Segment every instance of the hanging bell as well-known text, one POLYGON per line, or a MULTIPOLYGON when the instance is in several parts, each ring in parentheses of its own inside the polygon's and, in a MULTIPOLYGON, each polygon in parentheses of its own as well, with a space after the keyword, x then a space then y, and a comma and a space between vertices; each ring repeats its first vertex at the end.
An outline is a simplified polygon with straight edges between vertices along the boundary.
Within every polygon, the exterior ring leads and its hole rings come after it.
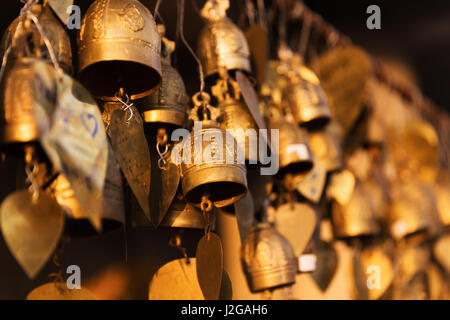
POLYGON ((162 40, 162 51, 161 55, 162 65, 162 79, 160 88, 155 92, 136 102, 136 106, 141 113, 145 123, 156 123, 169 124, 178 127, 184 127, 187 116, 187 112, 188 98, 183 80, 177 70, 171 66, 171 54, 175 48, 175 43, 164 37, 166 28, 162 25, 158 25, 158 29, 162 40))
POLYGON ((203 99, 197 93, 193 98, 195 106, 192 110, 191 117, 195 122, 194 127, 190 135, 182 142, 181 182, 183 193, 186 200, 190 203, 196 205, 200 205, 203 197, 207 196, 212 203, 217 207, 222 207, 230 205, 236 202, 244 197, 247 191, 246 169, 243 161, 239 161, 237 150, 238 146, 235 139, 223 129, 218 127, 217 121, 211 119, 215 117, 210 115, 218 110, 208 105, 210 96, 203 92, 203 99), (199 111, 203 111, 205 115, 209 114, 209 117, 197 122, 199 111))
POLYGON ((333 201, 332 208, 332 217, 334 236, 337 238, 351 238, 376 235, 380 230, 380 228, 370 200, 364 190, 357 184, 348 202, 346 203, 340 203, 337 201, 333 201))
POLYGON ((203 67, 206 77, 218 73, 220 68, 224 68, 228 70, 239 70, 251 72, 250 61, 250 51, 244 34, 231 20, 226 17, 226 11, 229 7, 229 0, 208 0, 205 4, 201 12, 202 16, 206 19, 206 24, 199 36, 197 53, 203 67))
MULTIPOLYGON (((67 73, 71 73, 72 69, 72 54, 70 40, 68 35, 56 17, 54 17, 48 6, 43 6, 39 4, 35 4, 31 9, 31 13, 35 15, 37 18, 44 34, 48 41, 51 45, 57 61, 60 67, 67 73)), ((17 28, 21 19, 19 16, 10 24, 3 36, 1 48, 3 53, 5 53, 9 46, 12 45, 12 52, 7 59, 17 58, 18 52, 15 51, 26 41, 24 38, 15 39, 13 42, 13 37, 16 33, 17 28)), ((25 19, 22 29, 26 23, 26 26, 24 32, 38 40, 39 44, 35 53, 35 58, 43 59, 51 62, 50 54, 35 24, 31 21, 25 19)))
POLYGON ((222 68, 220 70, 221 79, 218 80, 216 85, 212 87, 212 93, 219 101, 218 106, 222 120, 220 123, 221 127, 231 133, 236 140, 240 151, 244 152, 246 163, 253 164, 257 164, 258 158, 258 127, 247 107, 240 99, 241 92, 237 81, 228 76, 228 71, 222 68))
POLYGON ((286 88, 284 93, 295 120, 300 125, 307 128, 322 128, 329 123, 331 116, 331 112, 326 97, 325 93, 320 85, 319 79, 313 71, 303 65, 298 65, 293 71, 289 73, 290 83, 286 88))
POLYGON ((37 60, 33 58, 21 58, 16 60, 10 69, 6 72, 1 91, 2 99, 2 108, 0 118, 0 131, 1 133, 0 144, 11 144, 37 142, 39 139, 39 131, 37 122, 35 118, 34 109, 34 84, 35 74, 33 66, 37 60))
POLYGON ((334 137, 326 130, 319 131, 313 131, 308 133, 308 138, 311 150, 314 156, 315 160, 322 162, 329 173, 335 172, 343 169, 343 162, 342 151, 339 145, 334 137))
POLYGON ((91 5, 82 20, 80 32, 78 37, 80 80, 91 92, 94 96, 105 99, 111 98, 121 88, 130 95, 131 99, 141 98, 149 94, 159 87, 161 80, 161 64, 160 60, 161 42, 155 22, 149 10, 137 0, 96 0, 91 5))
POLYGON ((447 184, 439 184, 434 187, 434 192, 436 199, 437 207, 441 221, 446 227, 450 227, 450 186, 447 184))
POLYGON ((241 259, 246 277, 252 292, 256 292, 264 290, 292 284, 295 282, 295 277, 298 268, 298 264, 292 248, 286 239, 281 235, 268 223, 261 223, 252 227, 241 252, 241 259))
POLYGON ((269 121, 270 129, 279 129, 279 169, 280 167, 279 175, 283 176, 288 173, 297 174, 309 172, 313 167, 313 156, 309 144, 306 132, 293 123, 287 121, 279 117, 278 119, 269 121))

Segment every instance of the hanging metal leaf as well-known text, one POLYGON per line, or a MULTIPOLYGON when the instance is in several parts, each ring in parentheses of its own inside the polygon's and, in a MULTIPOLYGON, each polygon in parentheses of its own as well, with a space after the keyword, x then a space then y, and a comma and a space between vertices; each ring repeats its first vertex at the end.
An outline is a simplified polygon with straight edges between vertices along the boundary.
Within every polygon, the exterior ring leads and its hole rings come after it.
POLYGON ((97 300, 93 293, 88 290, 84 288, 76 289, 68 289, 66 283, 62 282, 51 282, 40 286, 32 290, 27 296, 27 300, 97 300))
POLYGON ((147 218, 151 221, 149 201, 151 167, 150 153, 144 132, 142 120, 136 108, 131 105, 131 120, 129 112, 121 109, 117 109, 112 112, 110 123, 108 127, 108 134, 110 138, 112 147, 118 163, 125 177, 147 218))
POLYGON ((216 300, 219 298, 221 289, 223 266, 223 250, 220 237, 214 233, 209 233, 201 238, 198 244, 196 252, 196 268, 198 280, 204 296, 206 300, 216 300))
POLYGON ((204 296, 199 284, 197 277, 196 258, 190 258, 188 259, 182 258, 170 262, 161 267, 154 275, 149 286, 149 300, 205 300, 204 296))
POLYGON ((254 223, 255 214, 253 198, 251 193, 249 189, 246 196, 242 199, 234 204, 235 209, 235 213, 241 241, 241 245, 244 245, 251 228, 254 223))
POLYGON ((10 251, 20 265, 24 270, 29 278, 34 278, 49 259, 55 249, 62 234, 64 225, 64 215, 62 210, 55 200, 48 195, 43 193, 40 194, 38 199, 34 201, 31 193, 25 190, 11 193, 2 203, 0 208, 1 222, 1 229, 6 243, 10 251))
POLYGON ((102 194, 106 173, 108 150, 106 136, 100 112, 95 101, 83 86, 66 74, 58 74, 54 68, 45 62, 39 61, 33 65, 35 75, 34 96, 36 103, 34 110, 39 127, 41 143, 47 155, 53 163, 55 169, 63 173, 69 181, 78 200, 95 228, 100 232, 101 226, 101 220, 100 216, 102 201, 102 194), (54 91, 56 82, 56 99, 52 101, 50 92, 54 91))
POLYGON ((310 274, 312 278, 322 292, 325 292, 333 279, 337 269, 338 258, 337 257, 337 253, 332 244, 327 242, 321 241, 318 246, 317 257, 316 270, 310 274))
POLYGON ((177 165, 171 162, 167 162, 162 171, 161 169, 161 182, 162 196, 159 200, 160 202, 159 209, 158 226, 164 218, 167 212, 175 197, 178 187, 180 180, 180 173, 179 169, 177 165))
POLYGON ((219 300, 232 300, 233 294, 232 283, 230 278, 228 274, 225 269, 224 269, 222 273, 222 281, 220 293, 219 300))
POLYGON ((63 24, 67 24, 71 11, 68 10, 70 6, 72 6, 74 2, 74 0, 47 0, 50 6, 56 14, 63 24))
POLYGON ((296 186, 296 190, 303 196, 307 199, 316 204, 320 202, 326 182, 327 172, 326 168, 322 162, 316 160, 314 163, 313 169, 303 178, 300 179, 296 186))

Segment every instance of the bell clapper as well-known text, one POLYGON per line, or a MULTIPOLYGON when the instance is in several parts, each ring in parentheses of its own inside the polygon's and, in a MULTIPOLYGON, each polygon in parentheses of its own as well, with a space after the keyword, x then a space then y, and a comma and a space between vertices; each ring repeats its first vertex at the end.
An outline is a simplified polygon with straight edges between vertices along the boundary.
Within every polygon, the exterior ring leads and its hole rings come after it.
POLYGON ((169 240, 169 245, 174 248, 178 249, 186 260, 186 264, 190 264, 190 260, 187 254, 186 249, 186 248, 182 246, 181 234, 182 234, 184 230, 182 229, 173 234, 169 240))

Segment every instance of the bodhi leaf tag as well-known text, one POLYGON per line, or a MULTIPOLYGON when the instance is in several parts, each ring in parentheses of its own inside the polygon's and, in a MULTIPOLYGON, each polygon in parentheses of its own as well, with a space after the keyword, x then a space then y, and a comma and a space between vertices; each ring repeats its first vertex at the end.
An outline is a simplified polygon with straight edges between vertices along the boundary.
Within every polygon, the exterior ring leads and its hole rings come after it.
POLYGON ((327 175, 327 171, 324 164, 320 161, 315 160, 313 168, 303 179, 299 180, 296 186, 296 189, 302 196, 316 204, 320 201, 325 186, 327 175))
POLYGON ((93 293, 88 290, 84 288, 76 289, 68 289, 66 283, 62 282, 51 282, 40 286, 32 290, 27 296, 26 300, 97 300, 93 293))
POLYGON ((281 206, 277 209, 275 216, 275 224, 277 231, 281 234, 288 240, 292 247, 296 256, 299 257, 305 249, 315 229, 317 221, 317 217, 313 208, 307 204, 299 203, 289 203, 281 206))
POLYGON ((254 222, 254 212, 255 214, 253 198, 249 189, 245 197, 234 204, 236 217, 241 241, 241 245, 244 245, 251 228, 254 222))
POLYGON ((335 275, 337 268, 338 260, 336 251, 331 243, 320 241, 318 246, 316 270, 310 274, 310 275, 317 285, 322 292, 326 291, 335 275))
POLYGON ((149 288, 149 300, 205 300, 197 278, 196 258, 182 258, 170 262, 161 267, 153 276, 149 288))
POLYGON ((159 200, 160 202, 159 209, 158 226, 164 218, 167 212, 175 197, 178 187, 180 179, 180 174, 179 169, 177 165, 170 161, 165 164, 163 171, 161 169, 161 180, 162 196, 159 200))
POLYGON ((259 129, 265 129, 266 126, 260 111, 259 106, 258 98, 256 93, 248 78, 240 71, 236 71, 236 79, 238 83, 240 89, 245 102, 249 110, 259 129))
POLYGON ((69 181, 74 191, 75 197, 79 201, 94 227, 99 231, 101 227, 101 221, 100 217, 102 201, 102 195, 106 172, 108 149, 105 131, 100 112, 95 101, 84 87, 68 75, 62 73, 59 78, 56 70, 44 62, 35 62, 34 67, 35 76, 34 91, 35 106, 34 110, 40 133, 41 143, 47 155, 56 169, 64 174, 69 181), (56 85, 55 99, 53 94, 56 85))
POLYGON ((48 195, 41 192, 37 200, 33 201, 32 193, 22 190, 10 194, 2 203, 0 208, 1 228, 5 241, 10 251, 15 258, 26 273, 29 278, 34 278, 39 272, 48 260, 55 249, 62 234, 64 225, 64 215, 62 210, 55 200, 48 195))
POLYGON ((221 289, 223 266, 223 250, 220 237, 214 233, 210 233, 203 236, 199 241, 196 252, 196 270, 199 284, 206 300, 215 300, 219 299, 221 289))
POLYGON ((340 172, 333 174, 330 181, 329 185, 327 189, 327 196, 332 199, 336 201, 342 206, 347 205, 350 201, 352 197, 353 193, 355 189, 356 179, 353 173, 348 170, 344 170, 340 172))
POLYGON ((150 211, 149 202, 151 165, 150 154, 143 127, 143 123, 138 111, 134 106, 129 106, 132 113, 131 120, 128 111, 120 109, 116 109, 112 112, 110 122, 108 128, 108 134, 110 138, 112 147, 117 161, 124 175, 146 216, 150 221, 150 211))

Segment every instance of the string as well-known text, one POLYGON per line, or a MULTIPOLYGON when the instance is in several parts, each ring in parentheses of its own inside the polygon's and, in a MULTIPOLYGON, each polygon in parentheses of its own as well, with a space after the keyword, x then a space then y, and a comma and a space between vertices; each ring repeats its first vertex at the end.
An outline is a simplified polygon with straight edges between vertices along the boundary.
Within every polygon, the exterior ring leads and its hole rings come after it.
POLYGON ((178 16, 179 22, 179 30, 180 38, 195 60, 197 62, 198 66, 200 81, 200 91, 203 95, 205 85, 204 82, 204 77, 203 68, 201 62, 195 53, 186 40, 184 34, 184 26, 185 2, 184 0, 178 0, 178 4, 180 11, 179 18, 178 16))
POLYGON ((264 0, 257 0, 258 16, 260 26, 267 32, 267 20, 264 2, 264 0))
POLYGON ((286 35, 287 19, 286 0, 280 0, 279 3, 280 14, 279 15, 279 40, 280 46, 284 46, 286 43, 286 35))
POLYGON ((154 13, 155 18, 158 15, 160 18, 159 12, 159 8, 161 4, 162 0, 157 0, 157 2, 155 6, 154 13))
MULTIPOLYGON (((299 50, 298 48, 299 53, 304 60, 309 41, 312 23, 312 19, 310 14, 304 10, 303 11, 303 22, 300 39, 299 46, 299 50)), ((303 6, 303 2, 299 2, 302 4, 303 6)))

